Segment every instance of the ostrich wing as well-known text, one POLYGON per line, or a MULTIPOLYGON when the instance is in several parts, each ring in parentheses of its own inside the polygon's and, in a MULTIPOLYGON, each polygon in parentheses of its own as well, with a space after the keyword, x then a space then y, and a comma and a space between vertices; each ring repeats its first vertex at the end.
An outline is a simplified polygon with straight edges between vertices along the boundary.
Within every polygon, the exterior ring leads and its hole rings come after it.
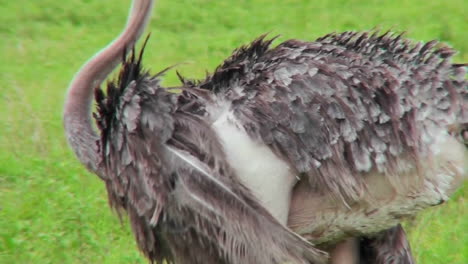
MULTIPOLYGON (((288 221, 293 230, 315 241, 325 242, 347 233, 373 233, 395 226, 402 216, 414 214, 419 210, 446 200, 457 183, 456 178, 463 174, 466 151, 454 134, 450 134, 449 127, 457 127, 468 121, 468 97, 464 66, 452 64, 450 60, 455 51, 447 47, 433 48, 437 43, 415 44, 388 33, 387 34, 347 33, 328 35, 313 42, 287 41, 274 48, 269 48, 270 41, 260 39, 238 50, 207 79, 199 83, 184 81, 185 85, 209 90, 215 94, 217 102, 226 102, 235 119, 237 126, 255 140, 267 146, 295 172, 300 181, 292 192, 291 212, 288 221)), ((271 174, 265 185, 278 175, 271 174)), ((272 193, 274 199, 278 194, 272 193)))
POLYGON ((140 70, 140 61, 133 55, 124 65, 117 83, 109 84, 106 97, 101 91, 97 95, 99 112, 97 119, 101 132, 100 151, 102 158, 101 166, 105 168, 106 184, 111 205, 127 211, 140 249, 152 260, 182 263, 281 263, 288 261, 295 263, 323 263, 325 255, 282 225, 265 209, 257 202, 248 189, 240 183, 224 157, 224 152, 214 133, 202 117, 194 113, 197 106, 196 94, 191 93, 173 94, 159 86, 159 75, 152 77, 140 70))

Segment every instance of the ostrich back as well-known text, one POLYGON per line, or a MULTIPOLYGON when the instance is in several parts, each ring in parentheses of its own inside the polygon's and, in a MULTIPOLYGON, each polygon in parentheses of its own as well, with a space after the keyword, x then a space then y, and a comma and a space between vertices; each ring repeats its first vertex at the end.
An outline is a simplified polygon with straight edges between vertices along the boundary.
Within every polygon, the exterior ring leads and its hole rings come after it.
MULTIPOLYGON (((260 171, 238 174, 270 211, 281 220, 285 214, 288 226, 301 235, 317 243, 328 243, 353 234, 371 234, 397 225, 403 217, 413 215, 422 209, 445 202, 460 183, 467 170, 467 153, 460 136, 468 121, 468 88, 465 76, 466 65, 450 63, 454 50, 433 41, 424 44, 402 39, 401 35, 347 32, 325 36, 314 42, 287 41, 272 49, 268 48, 271 43, 260 38, 249 46, 240 49, 203 82, 185 81, 185 86, 207 90, 215 94, 213 102, 207 102, 207 111, 212 120, 218 120, 227 115, 227 123, 238 128, 252 139, 266 145, 291 172, 278 181, 280 172, 262 175, 260 171), (274 205, 287 203, 280 212, 274 205), (279 193, 280 189, 290 190, 290 193, 279 193), (276 188, 270 183, 276 181, 276 188)), ((237 171, 244 172, 243 168, 252 167, 266 158, 259 159, 236 147, 240 144, 229 134, 214 126, 220 136, 237 171)))

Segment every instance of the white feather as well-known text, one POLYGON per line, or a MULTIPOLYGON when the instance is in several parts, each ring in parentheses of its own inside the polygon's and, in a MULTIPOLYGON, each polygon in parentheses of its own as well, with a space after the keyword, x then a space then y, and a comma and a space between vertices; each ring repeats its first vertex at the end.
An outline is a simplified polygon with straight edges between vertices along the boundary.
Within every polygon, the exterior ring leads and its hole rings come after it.
POLYGON ((217 120, 211 125, 222 142, 228 161, 235 171, 237 175, 241 180, 253 193, 262 205, 278 220, 286 225, 292 188, 297 179, 285 162, 277 157, 265 144, 254 141, 241 127, 236 125, 235 118, 231 112, 226 109, 217 115, 217 120))

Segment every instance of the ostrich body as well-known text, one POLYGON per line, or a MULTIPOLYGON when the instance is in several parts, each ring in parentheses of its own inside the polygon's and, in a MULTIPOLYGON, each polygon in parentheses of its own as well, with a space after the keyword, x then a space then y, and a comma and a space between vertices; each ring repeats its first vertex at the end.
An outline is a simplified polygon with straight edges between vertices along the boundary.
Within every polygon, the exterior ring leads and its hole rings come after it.
POLYGON ((185 263, 327 263, 326 256, 319 248, 330 252, 332 263, 412 263, 410 249, 399 221, 423 209, 444 202, 460 183, 466 170, 466 150, 460 139, 463 126, 468 122, 467 103, 468 97, 464 66, 450 63, 454 51, 446 47, 435 49, 435 42, 416 45, 391 34, 353 33, 331 34, 312 42, 290 40, 270 49, 271 40, 260 38, 236 51, 205 80, 197 81, 181 78, 180 93, 174 93, 159 84, 164 71, 153 76, 142 70, 141 57, 134 53, 124 62, 117 81, 109 83, 107 93, 97 90, 96 97, 99 112, 95 115, 100 133, 93 131, 90 107, 94 88, 99 86, 141 34, 147 22, 153 1, 135 0, 125 31, 112 43, 83 66, 71 83, 65 107, 64 120, 68 140, 81 162, 105 181, 111 206, 128 214, 139 247, 150 260, 185 263))

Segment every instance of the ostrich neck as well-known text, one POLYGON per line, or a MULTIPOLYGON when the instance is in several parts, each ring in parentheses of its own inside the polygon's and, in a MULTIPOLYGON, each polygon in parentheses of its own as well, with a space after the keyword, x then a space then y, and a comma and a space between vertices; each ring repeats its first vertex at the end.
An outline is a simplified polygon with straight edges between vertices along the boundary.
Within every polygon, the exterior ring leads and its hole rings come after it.
POLYGON ((91 106, 93 99, 93 90, 98 87, 119 63, 126 48, 131 48, 141 35, 149 19, 154 0, 134 0, 131 8, 126 26, 122 33, 111 43, 88 61, 75 76, 70 85, 66 99, 64 113, 64 125, 68 141, 80 161, 92 171, 97 172, 97 148, 96 141, 98 137, 92 125, 91 106))

